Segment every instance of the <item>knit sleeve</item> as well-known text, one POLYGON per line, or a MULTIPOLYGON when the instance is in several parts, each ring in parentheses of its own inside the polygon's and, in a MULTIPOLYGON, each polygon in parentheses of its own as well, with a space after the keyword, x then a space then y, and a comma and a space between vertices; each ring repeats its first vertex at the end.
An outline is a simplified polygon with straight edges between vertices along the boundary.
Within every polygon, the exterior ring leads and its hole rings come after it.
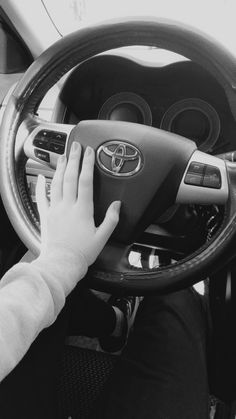
POLYGON ((56 254, 42 260, 40 257, 31 263, 19 263, 9 270, 3 277, 0 282, 0 382, 12 370, 23 357, 38 334, 45 328, 52 324, 63 307, 64 306, 66 297, 84 275, 87 271, 87 267, 82 258, 80 263, 81 269, 78 273, 74 267, 79 265, 74 263, 67 257, 63 262, 63 255, 56 254))

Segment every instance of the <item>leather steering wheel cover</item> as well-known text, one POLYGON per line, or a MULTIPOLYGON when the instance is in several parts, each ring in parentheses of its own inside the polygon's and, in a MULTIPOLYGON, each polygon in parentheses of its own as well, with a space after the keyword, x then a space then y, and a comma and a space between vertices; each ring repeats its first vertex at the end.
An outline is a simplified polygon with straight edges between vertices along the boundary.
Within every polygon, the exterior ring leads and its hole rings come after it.
MULTIPOLYGON (((31 204, 23 179, 24 156, 15 160, 15 146, 16 134, 20 124, 28 115, 33 114, 40 100, 53 84, 75 65, 101 52, 118 47, 132 45, 149 45, 167 49, 181 54, 199 63, 216 77, 224 89, 233 112, 236 118, 235 94, 234 89, 236 85, 235 58, 221 46, 214 41, 190 28, 174 22, 159 20, 125 20, 102 24, 81 30, 66 37, 56 43, 38 58, 27 71, 15 90, 7 105, 0 132, 1 147, 0 178, 0 186, 3 201, 10 219, 15 229, 25 244, 37 255, 40 248, 40 240, 37 219, 31 209, 31 204)), ((206 276, 216 265, 223 253, 225 258, 235 237, 236 225, 236 217, 231 218, 228 211, 227 217, 223 226, 214 239, 193 255, 172 266, 146 272, 133 269, 133 272, 105 272, 95 271, 93 285, 101 288, 133 291, 142 294, 149 292, 175 289, 188 285, 195 280, 206 276)), ((234 193, 236 181, 234 186, 228 209, 236 209, 234 193)))

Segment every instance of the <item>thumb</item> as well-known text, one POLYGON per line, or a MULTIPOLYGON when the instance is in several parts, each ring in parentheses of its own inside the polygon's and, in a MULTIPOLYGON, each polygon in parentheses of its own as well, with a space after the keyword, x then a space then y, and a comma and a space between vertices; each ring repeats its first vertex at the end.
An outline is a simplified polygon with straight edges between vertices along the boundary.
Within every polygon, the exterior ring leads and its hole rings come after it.
POLYGON ((100 243, 101 245, 101 249, 103 248, 106 243, 119 222, 119 216, 121 204, 121 201, 114 201, 108 208, 104 219, 100 226, 97 229, 96 237, 100 243))
POLYGON ((40 220, 42 221, 43 216, 48 209, 49 207, 49 202, 46 193, 46 180, 44 176, 43 175, 39 175, 37 180, 36 189, 36 200, 38 209, 40 216, 40 220))

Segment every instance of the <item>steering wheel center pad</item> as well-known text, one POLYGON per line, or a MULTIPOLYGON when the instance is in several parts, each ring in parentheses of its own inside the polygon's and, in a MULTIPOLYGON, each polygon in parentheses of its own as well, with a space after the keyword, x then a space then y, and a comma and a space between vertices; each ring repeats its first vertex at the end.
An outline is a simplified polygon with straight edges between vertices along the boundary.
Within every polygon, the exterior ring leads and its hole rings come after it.
POLYGON ((113 238, 124 243, 132 243, 139 234, 168 208, 174 204, 180 183, 189 160, 196 147, 194 142, 174 134, 143 125, 124 122, 110 121, 81 121, 71 132, 68 140, 67 153, 68 155, 72 141, 79 141, 83 148, 89 145, 96 150, 96 161, 94 194, 96 223, 100 224, 104 217, 106 209, 113 200, 121 200, 122 206, 119 225, 114 233, 113 238), (134 171, 136 165, 137 171, 134 171))

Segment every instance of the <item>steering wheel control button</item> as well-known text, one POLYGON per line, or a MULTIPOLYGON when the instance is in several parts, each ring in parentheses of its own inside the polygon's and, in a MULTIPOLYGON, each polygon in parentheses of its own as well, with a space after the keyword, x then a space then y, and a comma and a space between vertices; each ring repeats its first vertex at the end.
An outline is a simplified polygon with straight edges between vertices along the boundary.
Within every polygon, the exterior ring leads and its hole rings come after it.
POLYGON ((55 153, 59 154, 63 154, 65 149, 65 145, 55 142, 51 142, 49 148, 49 150, 55 153))
POLYGON ((46 130, 42 130, 38 132, 35 137, 33 143, 34 146, 44 149, 48 149, 49 147, 50 135, 50 131, 46 130))
POLYGON ((188 173, 189 172, 196 174, 201 174, 201 176, 204 172, 205 166, 205 164, 197 162, 192 162, 189 167, 188 169, 188 173))
POLYGON ((64 133, 53 132, 52 138, 57 141, 65 143, 66 138, 66 134, 64 133))
POLYGON ((184 182, 186 184, 198 186, 202 186, 203 182, 205 167, 206 165, 202 163, 196 162, 192 162, 189 167, 185 177, 184 182))
POLYGON ((207 187, 211 188, 220 189, 221 187, 221 175, 220 171, 217 167, 210 165, 197 162, 192 162, 189 167, 188 169, 184 180, 185 184, 207 187))
POLYGON ((200 186, 202 185, 203 177, 204 176, 196 174, 192 174, 188 173, 190 174, 186 174, 184 182, 187 184, 191 185, 200 186))
POLYGON ((218 189, 222 188, 221 187, 221 175, 220 171, 217 167, 209 165, 207 165, 205 169, 205 171, 203 179, 203 186, 206 187, 218 189))
POLYGON ((143 162, 143 158, 141 153, 139 149, 133 145, 127 142, 114 140, 115 141, 109 141, 100 146, 97 151, 97 161, 99 166, 105 171, 110 174, 114 176, 125 177, 131 176, 138 173, 142 166, 143 162))
POLYGON ((49 143, 47 138, 40 137, 36 137, 33 142, 33 145, 42 149, 46 149, 46 150, 48 149, 49 143))
POLYGON ((37 149, 34 150, 35 156, 36 157, 41 160, 49 163, 50 161, 50 156, 48 152, 37 149))
POLYGON ((176 199, 176 203, 182 204, 219 205, 223 205, 227 202, 229 194, 229 188, 227 170, 225 162, 220 158, 202 152, 196 149, 192 155, 179 187, 176 199))
POLYGON ((40 148, 45 150, 49 150, 54 153, 59 154, 63 154, 65 149, 65 145, 67 136, 67 134, 49 130, 40 130, 36 135, 33 141, 33 145, 40 148))

